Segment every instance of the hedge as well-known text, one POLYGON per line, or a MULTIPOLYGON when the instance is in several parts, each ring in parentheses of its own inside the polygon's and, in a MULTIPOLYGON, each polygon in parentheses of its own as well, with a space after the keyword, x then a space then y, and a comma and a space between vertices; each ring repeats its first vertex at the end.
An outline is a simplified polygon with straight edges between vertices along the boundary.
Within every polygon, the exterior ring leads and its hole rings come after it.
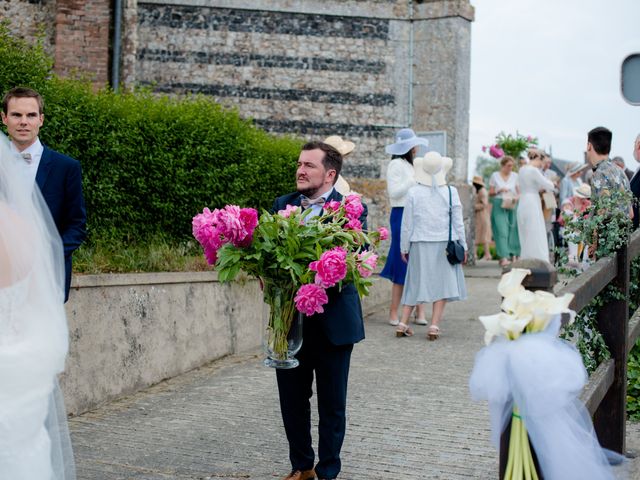
POLYGON ((259 208, 269 208, 274 198, 295 188, 294 173, 301 140, 271 136, 255 127, 249 120, 241 119, 237 112, 226 108, 203 96, 181 97, 158 96, 147 89, 117 94, 107 88, 96 91, 88 80, 59 78, 52 71, 52 61, 38 44, 33 45, 12 37, 6 24, 0 24, 0 89, 3 93, 15 86, 29 86, 41 92, 45 100, 45 120, 40 137, 45 145, 80 160, 83 170, 83 185, 88 214, 90 241, 143 241, 161 236, 170 240, 182 240, 190 236, 192 216, 206 206, 213 208, 230 203, 259 208))

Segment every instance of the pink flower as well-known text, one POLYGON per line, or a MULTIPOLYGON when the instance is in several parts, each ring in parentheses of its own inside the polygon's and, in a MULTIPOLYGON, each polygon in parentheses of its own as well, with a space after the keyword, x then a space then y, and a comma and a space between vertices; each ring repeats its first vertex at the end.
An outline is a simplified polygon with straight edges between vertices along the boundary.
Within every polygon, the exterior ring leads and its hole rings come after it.
POLYGON ((346 229, 361 231, 362 229, 362 225, 359 219, 358 218, 354 218, 349 220, 349 221, 345 226, 346 229))
POLYGON ((387 228, 383 227, 379 227, 378 230, 378 231, 380 235, 380 240, 387 240, 389 237, 389 232, 387 228))
POLYGON ((245 247, 251 244, 254 229, 257 225, 257 211, 253 209, 240 209, 240 207, 233 205, 227 205, 222 209, 214 211, 214 221, 220 230, 223 236, 235 246, 240 247, 245 247))
POLYGON ((366 251, 358 254, 358 260, 357 267, 360 274, 363 278, 370 277, 373 273, 377 265, 377 261, 378 257, 374 252, 366 251))
POLYGON ((328 301, 328 297, 326 291, 322 286, 315 284, 305 284, 299 288, 294 299, 297 310, 308 316, 312 315, 315 313, 324 313, 323 307, 328 301))
POLYGON ((530 143, 533 139, 534 138, 530 135, 528 136, 527 137, 527 142, 529 142, 530 143))
POLYGON ((359 195, 352 194, 347 196, 345 200, 345 205, 346 215, 350 220, 355 219, 359 219, 365 209, 362 205, 361 200, 359 195))
POLYGON ((311 262, 309 266, 310 270, 317 272, 315 278, 315 283, 320 285, 325 288, 333 286, 340 281, 346 276, 347 270, 346 258, 347 252, 341 247, 336 247, 323 253, 318 261, 311 262))
POLYGON ((329 211, 333 211, 335 212, 339 210, 341 206, 341 203, 337 201, 333 200, 324 204, 324 209, 329 211))
POLYGON ((482 152, 486 152, 487 151, 487 147, 486 146, 482 146, 482 152))
POLYGON ((489 149, 489 154, 495 158, 500 158, 504 156, 504 152, 500 147, 496 145, 492 145, 489 149))
POLYGON ((258 224, 258 214, 257 210, 250 208, 243 208, 240 212, 240 220, 243 226, 244 236, 238 240, 238 246, 243 247, 248 247, 251 243, 253 239, 253 233, 258 224))
POLYGON ((192 232, 194 237, 202 244, 210 235, 213 228, 213 219, 215 214, 208 209, 210 208, 204 208, 203 213, 197 215, 193 217, 192 224, 192 232))
POLYGON ((279 210, 277 213, 283 217, 288 218, 289 218, 291 214, 296 214, 300 208, 301 207, 291 205, 287 205, 285 209, 283 210, 279 210))

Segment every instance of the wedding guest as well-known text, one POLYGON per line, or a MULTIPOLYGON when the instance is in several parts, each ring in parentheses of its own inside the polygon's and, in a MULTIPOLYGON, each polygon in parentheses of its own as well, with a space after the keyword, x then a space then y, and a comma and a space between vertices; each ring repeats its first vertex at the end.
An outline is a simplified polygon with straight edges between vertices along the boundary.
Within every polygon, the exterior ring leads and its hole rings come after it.
POLYGON ((610 160, 614 163, 613 164, 620 168, 625 174, 630 181, 633 176, 634 172, 626 167, 623 157, 617 156, 610 160))
MULTIPOLYGON (((392 297, 389 314, 389 323, 394 326, 399 325, 398 312, 405 282, 406 270, 406 263, 402 261, 400 253, 400 231, 406 195, 409 189, 415 185, 415 177, 413 165, 413 160, 416 154, 418 146, 428 146, 428 140, 417 137, 412 129, 406 128, 398 131, 395 143, 388 145, 385 149, 386 153, 392 155, 392 159, 387 168, 387 189, 391 210, 390 220, 391 234, 391 244, 385 265, 379 276, 392 281, 392 297)), ((416 324, 427 325, 424 312, 424 305, 418 305, 417 310, 416 324)))
POLYGON ((397 326, 396 333, 398 337, 414 335, 408 324, 409 317, 415 305, 432 303, 432 312, 431 323, 427 331, 427 339, 432 340, 438 339, 440 334, 440 325, 447 302, 466 299, 467 293, 461 264, 452 265, 448 262, 445 252, 450 232, 452 241, 458 240, 465 250, 465 263, 467 256, 467 248, 462 211, 462 206, 456 187, 447 186, 446 177, 447 167, 451 167, 451 160, 435 152, 428 152, 425 157, 415 159, 416 184, 408 191, 403 214, 400 247, 402 259, 408 263, 406 281, 401 302, 403 306, 401 322, 397 326))
MULTIPOLYGON (((573 195, 567 198, 561 206, 561 213, 558 219, 560 224, 564 229, 567 218, 575 220, 583 217, 592 203, 590 202, 591 188, 586 184, 582 184, 574 189, 573 195)), ((575 231, 567 232, 562 232, 567 242, 568 254, 568 261, 567 266, 574 268, 582 268, 588 259, 588 252, 583 243, 579 241, 579 232, 575 231)))
MULTIPOLYGON (((632 193, 634 198, 633 207, 633 221, 634 229, 638 228, 640 221, 640 213, 638 207, 640 200, 640 168, 637 168, 635 173, 630 182, 630 189, 632 193)), ((639 133, 635 140, 633 150, 633 155, 635 160, 640 163, 640 135, 639 133)))
POLYGON ((561 205, 570 197, 573 195, 575 189, 584 183, 581 178, 583 171, 587 168, 587 164, 575 163, 571 164, 560 184, 559 200, 561 205))
MULTIPOLYGON (((343 161, 355 150, 355 143, 343 140, 341 136, 336 135, 332 135, 324 139, 323 143, 330 145, 340 152, 343 158, 343 161)), ((341 194, 346 196, 352 192, 349 184, 340 173, 334 188, 341 194)))
POLYGON ((549 252, 545 222, 540 195, 541 190, 552 192, 554 188, 552 181, 545 177, 542 172, 542 156, 537 149, 530 149, 528 156, 530 162, 519 170, 518 183, 520 195, 517 210, 517 222, 521 247, 521 259, 536 258, 549 262, 549 252))
POLYGON ((475 211, 475 221, 476 233, 475 244, 483 246, 483 260, 491 260, 490 246, 491 240, 491 226, 490 211, 491 207, 489 203, 488 191, 485 187, 484 181, 481 176, 473 176, 472 183, 476 191, 476 198, 474 207, 475 211))
POLYGON ((38 135, 44 121, 44 104, 42 96, 33 89, 18 87, 8 91, 3 98, 1 117, 11 139, 11 150, 21 156, 23 160, 20 170, 21 181, 25 189, 32 190, 37 185, 51 213, 64 246, 65 264, 65 303, 68 299, 70 287, 72 268, 72 254, 79 247, 86 237, 86 211, 82 188, 82 178, 80 162, 47 147, 40 142, 38 135))
POLYGON ((500 266, 503 267, 509 264, 511 260, 515 260, 520 254, 520 244, 516 216, 516 206, 519 193, 517 184, 518 176, 513 170, 515 163, 514 158, 505 155, 500 161, 500 170, 492 174, 489 181, 489 194, 492 206, 491 213, 491 223, 492 231, 500 266))
MULTIPOLYGON (((301 349, 296 356, 300 365, 292 369, 276 369, 282 418, 289 446, 289 456, 293 470, 284 480, 336 479, 341 469, 340 453, 345 434, 347 387, 350 362, 353 345, 364 338, 364 326, 360 298, 353 284, 344 284, 340 291, 337 286, 327 290, 329 301, 324 307, 324 312, 305 318, 303 329, 303 341, 301 349), (311 437, 311 407, 312 385, 315 376, 319 419, 318 463, 314 466, 315 457, 311 437)), ((272 208, 274 212, 285 209, 289 205, 298 206, 308 203, 313 215, 318 215, 322 209, 319 204, 331 201, 341 201, 343 197, 334 187, 342 167, 342 156, 334 147, 321 142, 310 142, 303 146, 298 161, 296 176, 297 191, 277 198, 272 208)), ((360 220, 365 230, 367 212, 366 205, 360 220)))

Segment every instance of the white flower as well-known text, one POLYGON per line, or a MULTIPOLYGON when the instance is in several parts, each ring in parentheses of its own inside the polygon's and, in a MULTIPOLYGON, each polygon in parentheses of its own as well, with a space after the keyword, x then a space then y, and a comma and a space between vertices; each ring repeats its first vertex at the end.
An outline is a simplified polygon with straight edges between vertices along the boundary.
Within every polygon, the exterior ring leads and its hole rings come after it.
POLYGON ((480 316, 479 319, 484 325, 486 330, 485 335, 485 344, 489 345, 495 336, 506 335, 513 339, 519 337, 525 327, 533 317, 529 316, 524 318, 519 318, 514 315, 510 315, 503 312, 494 315, 484 316, 480 316))
POLYGON ((524 290, 524 288, 521 284, 525 277, 531 273, 531 271, 527 269, 521 269, 515 268, 503 275, 497 288, 502 297, 509 297, 524 290))

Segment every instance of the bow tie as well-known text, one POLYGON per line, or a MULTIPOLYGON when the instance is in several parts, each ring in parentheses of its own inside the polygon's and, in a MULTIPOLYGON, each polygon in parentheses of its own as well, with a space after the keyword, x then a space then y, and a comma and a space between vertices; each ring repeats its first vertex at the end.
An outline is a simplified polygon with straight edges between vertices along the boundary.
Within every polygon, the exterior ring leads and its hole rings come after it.
POLYGON ((325 204, 325 200, 323 197, 319 197, 315 199, 310 199, 305 196, 301 196, 301 206, 306 209, 313 205, 317 205, 322 206, 325 204))
POLYGON ((26 163, 31 164, 33 159, 32 160, 32 155, 29 153, 21 153, 20 155, 26 163))

